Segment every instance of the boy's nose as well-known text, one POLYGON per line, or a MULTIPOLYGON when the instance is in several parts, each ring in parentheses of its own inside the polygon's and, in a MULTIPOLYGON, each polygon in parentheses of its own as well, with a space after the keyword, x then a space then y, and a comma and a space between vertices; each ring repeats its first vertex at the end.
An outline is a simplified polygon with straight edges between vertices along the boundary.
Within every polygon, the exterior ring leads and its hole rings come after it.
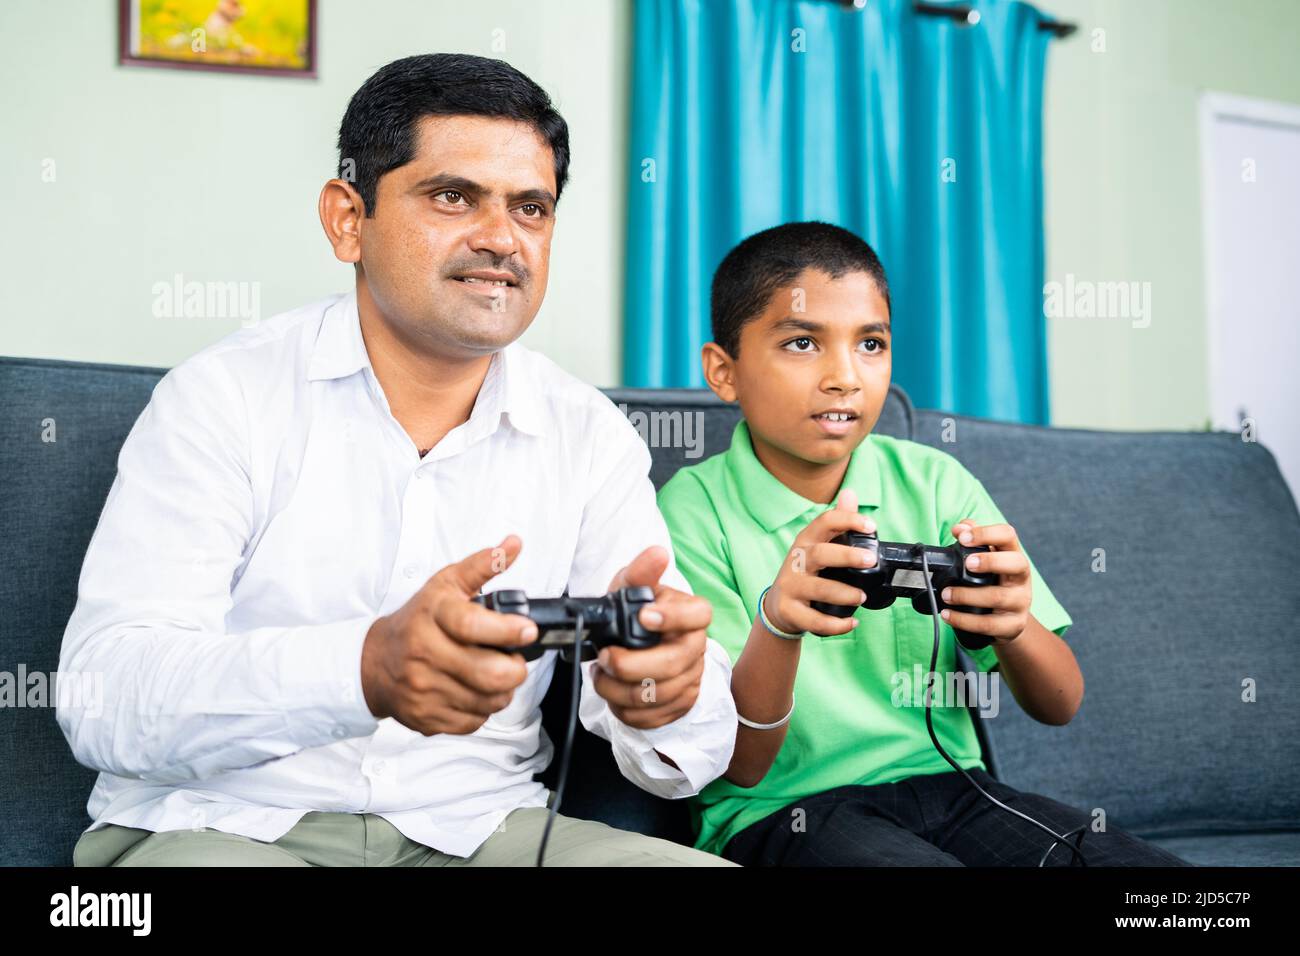
POLYGON ((820 386, 823 391, 828 393, 851 394, 861 389, 853 362, 852 357, 843 358, 828 356, 827 361, 827 366, 824 370, 820 386))

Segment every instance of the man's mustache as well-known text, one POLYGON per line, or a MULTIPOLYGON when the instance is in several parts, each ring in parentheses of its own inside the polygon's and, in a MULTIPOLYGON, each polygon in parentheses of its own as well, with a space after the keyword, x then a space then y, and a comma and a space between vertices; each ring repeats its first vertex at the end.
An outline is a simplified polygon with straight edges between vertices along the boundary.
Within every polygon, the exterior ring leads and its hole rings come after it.
POLYGON ((450 278, 481 270, 510 273, 515 284, 521 286, 529 280, 530 276, 529 271, 517 262, 511 261, 508 257, 504 259, 493 257, 489 259, 474 260, 450 265, 445 277, 450 278))

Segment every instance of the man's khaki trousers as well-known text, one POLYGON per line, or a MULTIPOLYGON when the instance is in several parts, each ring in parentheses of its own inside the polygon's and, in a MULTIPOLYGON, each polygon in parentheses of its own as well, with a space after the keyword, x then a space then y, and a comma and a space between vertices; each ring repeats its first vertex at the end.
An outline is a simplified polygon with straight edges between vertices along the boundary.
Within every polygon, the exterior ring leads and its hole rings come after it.
MULTIPOLYGON (((157 832, 113 825, 83 834, 74 849, 74 866, 532 866, 535 862, 548 812, 546 808, 522 808, 512 813, 470 858, 455 857, 409 840, 395 827, 378 815, 310 811, 287 834, 272 843, 210 829, 157 832)), ((671 842, 613 828, 601 823, 557 816, 547 844, 545 866, 733 866, 728 860, 671 842)))

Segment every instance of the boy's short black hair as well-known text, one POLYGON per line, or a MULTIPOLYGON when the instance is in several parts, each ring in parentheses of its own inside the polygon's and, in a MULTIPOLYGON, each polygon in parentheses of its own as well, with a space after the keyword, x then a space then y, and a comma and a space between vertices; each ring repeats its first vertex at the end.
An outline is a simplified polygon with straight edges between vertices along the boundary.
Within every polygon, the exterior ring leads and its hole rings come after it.
POLYGON ((425 116, 472 115, 511 119, 531 125, 550 146, 554 159, 557 201, 566 183, 570 156, 567 123, 555 109, 545 91, 519 70, 500 60, 464 54, 423 54, 396 60, 379 69, 352 95, 338 134, 339 178, 352 181, 364 203, 367 217, 374 217, 378 181, 383 175, 412 161, 416 146, 417 121, 425 116), (346 169, 349 159, 354 167, 346 169))
POLYGON ((890 293, 884 268, 870 245, 849 230, 823 221, 788 223, 767 229, 746 238, 729 252, 714 274, 711 293, 712 339, 733 358, 737 356, 742 326, 764 312, 776 291, 791 284, 805 269, 815 268, 835 279, 849 272, 863 271, 873 279, 886 305, 890 307, 890 293))

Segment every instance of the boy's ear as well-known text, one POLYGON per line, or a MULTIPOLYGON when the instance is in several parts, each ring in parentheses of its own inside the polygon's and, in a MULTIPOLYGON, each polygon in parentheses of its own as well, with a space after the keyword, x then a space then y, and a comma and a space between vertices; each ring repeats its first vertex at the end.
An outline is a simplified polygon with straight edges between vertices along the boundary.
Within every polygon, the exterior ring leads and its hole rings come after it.
POLYGON ((738 400, 734 382, 734 367, 733 360, 723 348, 713 341, 702 345, 701 360, 704 378, 710 389, 724 402, 733 403, 738 400))

